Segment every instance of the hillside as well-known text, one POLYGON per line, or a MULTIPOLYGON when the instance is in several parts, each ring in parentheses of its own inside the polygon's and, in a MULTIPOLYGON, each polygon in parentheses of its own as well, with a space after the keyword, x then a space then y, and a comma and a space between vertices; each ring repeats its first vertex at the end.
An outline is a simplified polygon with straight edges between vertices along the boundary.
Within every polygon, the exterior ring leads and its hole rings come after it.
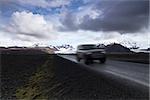
POLYGON ((107 53, 121 53, 122 52, 127 53, 131 52, 129 48, 125 47, 120 44, 114 43, 115 44, 110 44, 105 47, 107 53))

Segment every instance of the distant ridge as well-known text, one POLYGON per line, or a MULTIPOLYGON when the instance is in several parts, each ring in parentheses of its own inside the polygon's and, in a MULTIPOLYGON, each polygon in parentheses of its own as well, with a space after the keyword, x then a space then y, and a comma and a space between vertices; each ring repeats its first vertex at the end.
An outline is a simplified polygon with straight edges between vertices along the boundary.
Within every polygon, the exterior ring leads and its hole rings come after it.
POLYGON ((120 44, 114 43, 112 44, 110 44, 105 47, 106 51, 106 52, 111 53, 117 53, 118 52, 119 53, 124 52, 128 53, 133 51, 130 51, 130 49, 120 44))

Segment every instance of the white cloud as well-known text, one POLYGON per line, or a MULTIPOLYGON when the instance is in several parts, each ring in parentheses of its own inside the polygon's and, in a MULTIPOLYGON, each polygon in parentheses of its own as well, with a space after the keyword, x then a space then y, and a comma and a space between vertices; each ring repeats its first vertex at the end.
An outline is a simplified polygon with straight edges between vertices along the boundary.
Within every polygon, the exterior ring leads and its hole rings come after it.
POLYGON ((5 26, 5 30, 10 33, 14 35, 16 35, 17 38, 24 40, 33 41, 37 39, 35 38, 40 39, 45 38, 52 39, 56 37, 56 34, 54 34, 55 30, 56 30, 53 25, 53 23, 46 21, 43 16, 38 14, 34 14, 30 12, 25 12, 26 11, 22 12, 17 12, 13 13, 11 17, 11 21, 9 25, 5 26))
POLYGON ((93 5, 88 6, 90 5, 85 5, 87 6, 83 6, 78 8, 78 12, 75 12, 74 14, 76 17, 75 21, 76 19, 76 24, 81 24, 83 21, 85 16, 89 16, 91 19, 95 19, 99 17, 99 16, 103 14, 104 13, 100 10, 96 10, 93 6, 93 5))
POLYGON ((15 38, 13 35, 9 34, 8 33, 1 30, 0 31, 0 46, 7 46, 5 47, 10 46, 32 46, 32 42, 28 41, 23 41, 15 38))
MULTIPOLYGON (((62 7, 61 14, 61 19, 60 17, 62 24, 62 25, 61 29, 66 31, 83 30, 82 27, 83 22, 84 24, 85 19, 87 19, 87 18, 91 20, 94 20, 99 18, 103 18, 103 13, 105 13, 100 10, 95 8, 95 5, 89 4, 91 5, 88 5, 82 6, 77 9, 79 11, 73 12, 69 10, 64 7, 63 9, 62 7)), ((90 27, 90 24, 89 23, 86 23, 86 25, 89 24, 90 27)), ((98 27, 94 25, 94 26, 91 27, 98 27)), ((91 29, 87 29, 84 31, 89 30, 91 29)))
MULTIPOLYGON (((141 32, 133 34, 121 34, 118 32, 106 32, 98 31, 96 32, 84 30, 70 31, 64 32, 60 32, 60 30, 57 30, 57 26, 61 26, 62 25, 59 19, 62 17, 64 17, 67 19, 77 18, 77 20, 71 20, 69 21, 64 24, 69 23, 68 26, 72 26, 71 25, 70 23, 75 22, 75 24, 80 24, 84 20, 84 16, 88 16, 92 19, 94 19, 102 15, 102 12, 94 9, 92 7, 88 8, 89 6, 86 7, 84 9, 82 8, 79 9, 79 12, 75 12, 71 15, 76 15, 71 17, 66 16, 69 11, 66 10, 62 11, 63 13, 59 15, 60 14, 54 15, 49 15, 45 16, 38 14, 34 14, 31 12, 14 12, 11 17, 11 21, 10 24, 5 26, 5 29, 8 31, 3 34, 1 29, 0 31, 0 35, 1 39, 0 41, 0 45, 27 45, 32 45, 35 43, 40 43, 49 45, 54 44, 52 45, 70 44, 74 46, 77 46, 78 44, 89 43, 105 43, 107 44, 113 42, 118 42, 116 43, 129 41, 132 42, 136 42, 138 46, 145 48, 146 47, 150 46, 150 43, 148 43, 149 38, 148 35, 150 31, 150 30, 146 30, 146 32, 145 33, 141 32), (2 32, 3 35, 1 35, 2 32)), ((46 7, 50 6, 49 4, 45 3, 44 4, 45 0, 40 1, 42 0, 36 1, 36 3, 34 4, 36 5, 32 4, 34 0, 27 0, 26 4, 27 3, 36 6, 46 7), (36 4, 39 2, 40 2, 44 2, 43 3, 36 4)), ((53 7, 55 7, 59 5, 62 5, 62 3, 57 3, 53 1, 53 7)), ((25 3, 26 2, 22 0, 19 1, 23 3, 25 3)), ((124 45, 129 46, 129 43, 124 45)))
POLYGON ((78 10, 80 10, 76 13, 78 17, 83 18, 84 16, 88 16, 93 19, 95 19, 99 17, 99 16, 103 14, 104 13, 100 10, 98 10, 94 8, 94 5, 89 5, 91 6, 87 5, 85 6, 79 7, 78 10))
POLYGON ((79 30, 81 31, 73 32, 60 32, 58 33, 59 35, 57 40, 50 41, 49 43, 57 45, 66 44, 70 44, 74 46, 75 47, 80 44, 92 44, 96 43, 94 44, 101 43, 108 44, 116 42, 114 43, 120 43, 125 46, 130 47, 134 45, 134 43, 141 48, 148 48, 150 45, 149 39, 150 37, 148 34, 150 34, 148 31, 144 33, 140 34, 142 33, 130 34, 132 33, 125 34, 121 34, 118 32, 108 32, 110 33, 102 32, 103 31, 97 32, 89 31, 79 30))
MULTIPOLYGON (((125 42, 128 41, 130 43, 137 43, 135 44, 141 48, 145 48, 150 47, 150 43, 149 38, 150 40, 150 34, 149 36, 150 32, 148 30, 147 32, 143 33, 145 32, 141 33, 140 32, 135 34, 129 34, 131 33, 121 35, 120 42, 121 40, 125 42)), ((134 44, 129 45, 131 44, 126 44, 126 46, 131 46, 134 44)))
POLYGON ((120 32, 106 32, 108 33, 104 32, 101 32, 99 36, 95 34, 95 36, 93 33, 93 38, 95 41, 99 41, 99 42, 107 44, 115 42, 116 43, 120 43, 125 46, 127 47, 131 47, 136 44, 136 46, 140 47, 141 48, 148 48, 150 45, 149 38, 150 40, 150 32, 148 30, 145 32, 141 32, 134 34, 129 33, 123 34, 118 33, 120 32))
POLYGON ((93 44, 102 43, 107 44, 115 42, 116 43, 120 43, 124 45, 124 46, 131 47, 135 43, 141 48, 148 48, 146 47, 150 46, 150 42, 148 42, 150 37, 149 35, 150 33, 148 32, 146 32, 142 34, 141 33, 133 34, 127 33, 129 34, 121 34, 117 32, 108 32, 110 33, 102 32, 97 32, 87 31, 79 30, 81 31, 73 32, 56 32, 57 36, 57 39, 49 40, 51 39, 41 39, 35 38, 31 36, 27 36, 22 34, 18 34, 19 39, 17 39, 12 35, 5 35, 8 34, 0 31, 0 35, 1 39, 0 41, 0 45, 7 46, 11 46, 15 45, 22 46, 31 46, 36 43, 39 43, 45 45, 56 45, 69 44, 74 46, 75 47, 80 44, 93 44), (28 40, 32 40, 33 41, 28 41, 28 40))

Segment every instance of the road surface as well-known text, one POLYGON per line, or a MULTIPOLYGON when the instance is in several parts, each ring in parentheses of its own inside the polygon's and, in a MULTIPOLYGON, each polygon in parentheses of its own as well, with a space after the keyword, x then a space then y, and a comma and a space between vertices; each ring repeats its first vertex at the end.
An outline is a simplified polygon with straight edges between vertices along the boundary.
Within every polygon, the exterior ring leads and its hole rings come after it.
POLYGON ((111 60, 107 60, 105 64, 101 64, 97 62, 93 63, 94 64, 86 65, 82 63, 84 62, 78 62, 76 61, 76 57, 73 55, 58 55, 64 58, 74 62, 77 63, 81 64, 82 66, 91 69, 89 70, 93 70, 98 73, 102 73, 106 75, 108 75, 112 77, 121 81, 125 81, 131 85, 136 86, 134 85, 138 85, 140 87, 147 89, 149 88, 149 65, 147 64, 134 63, 130 62, 126 62, 111 60))

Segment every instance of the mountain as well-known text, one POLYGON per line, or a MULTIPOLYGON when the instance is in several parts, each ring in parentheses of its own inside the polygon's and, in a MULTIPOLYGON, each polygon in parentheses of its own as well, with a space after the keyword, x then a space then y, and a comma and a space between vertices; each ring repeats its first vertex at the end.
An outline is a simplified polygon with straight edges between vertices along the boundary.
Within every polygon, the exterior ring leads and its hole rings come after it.
POLYGON ((57 53, 75 53, 75 48, 72 46, 68 44, 63 44, 65 45, 55 46, 53 47, 57 49, 58 50, 54 52, 57 53))
MULTIPOLYGON (((98 44, 97 46, 100 48, 105 48, 106 52, 109 53, 121 53, 124 52, 122 53, 127 52, 125 53, 129 52, 128 53, 133 51, 130 51, 130 49, 120 44, 114 43, 112 44, 106 45, 106 46, 103 44, 98 44)), ((55 53, 75 53, 75 48, 73 48, 73 46, 66 44, 65 45, 57 46, 54 47, 59 51, 55 51, 55 53)))
POLYGON ((61 48, 69 49, 73 49, 73 46, 72 46, 68 44, 63 44, 65 45, 55 46, 57 49, 63 49, 61 48))
POLYGON ((106 46, 105 47, 106 52, 111 53, 116 53, 127 52, 125 53, 129 52, 128 53, 133 51, 130 51, 130 49, 126 47, 123 46, 123 45, 115 43, 111 44, 110 44, 106 46))

